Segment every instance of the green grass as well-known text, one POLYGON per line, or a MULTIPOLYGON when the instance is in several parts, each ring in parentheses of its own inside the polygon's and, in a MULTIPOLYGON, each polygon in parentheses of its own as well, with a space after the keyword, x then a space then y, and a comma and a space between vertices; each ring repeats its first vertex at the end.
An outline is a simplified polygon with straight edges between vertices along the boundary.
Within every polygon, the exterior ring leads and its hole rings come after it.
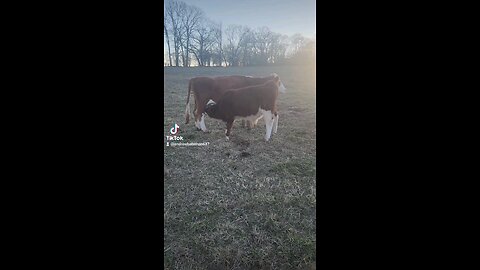
POLYGON ((277 164, 270 170, 286 176, 290 175, 295 176, 315 176, 316 165, 314 161, 313 162, 308 160, 307 161, 303 160, 298 160, 300 161, 291 161, 277 164))
POLYGON ((209 142, 209 146, 187 147, 165 147, 164 159, 168 172, 164 182, 164 269, 315 269, 316 253, 316 217, 316 173, 315 162, 316 140, 315 105, 315 85, 314 70, 298 67, 247 67, 243 68, 165 68, 165 102, 164 135, 167 135, 174 122, 180 126, 180 135, 188 142, 209 142), (274 72, 278 74, 287 88, 287 93, 279 95, 278 104, 280 118, 278 132, 269 142, 264 142, 265 127, 263 118, 253 130, 244 129, 235 121, 229 143, 224 140, 225 123, 207 117, 206 123, 211 132, 205 133, 196 130, 194 123, 184 124, 184 116, 188 79, 195 76, 234 75, 232 74, 263 76, 274 72))

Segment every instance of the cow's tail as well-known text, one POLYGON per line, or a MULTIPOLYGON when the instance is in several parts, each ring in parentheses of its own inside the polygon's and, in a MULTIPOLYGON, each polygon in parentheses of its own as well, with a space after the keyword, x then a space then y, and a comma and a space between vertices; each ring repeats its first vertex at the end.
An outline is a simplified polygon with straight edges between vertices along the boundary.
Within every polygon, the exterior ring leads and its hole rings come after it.
POLYGON ((189 82, 188 91, 186 107, 185 114, 185 124, 187 124, 189 123, 190 113, 191 115, 190 108, 190 96, 191 92, 193 89, 193 81, 192 78, 189 82))

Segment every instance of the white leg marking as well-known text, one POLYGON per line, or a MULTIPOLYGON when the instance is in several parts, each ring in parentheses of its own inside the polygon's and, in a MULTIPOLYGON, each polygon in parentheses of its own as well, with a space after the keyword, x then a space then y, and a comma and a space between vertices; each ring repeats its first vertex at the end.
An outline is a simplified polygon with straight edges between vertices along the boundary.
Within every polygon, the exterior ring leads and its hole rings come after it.
POLYGON ((254 125, 255 126, 256 126, 258 122, 262 117, 263 119, 263 113, 260 117, 255 120, 254 125))
POLYGON ((277 133, 278 125, 279 116, 277 112, 277 116, 274 117, 273 132, 275 134, 277 133))
POLYGON ((205 113, 203 113, 200 121, 200 128, 201 128, 203 132, 207 132, 208 131, 206 127, 204 119, 205 119, 205 113))
POLYGON ((267 141, 270 139, 273 125, 273 121, 274 121, 272 112, 270 111, 264 111, 261 113, 263 113, 265 121, 266 126, 266 130, 265 139, 267 141))

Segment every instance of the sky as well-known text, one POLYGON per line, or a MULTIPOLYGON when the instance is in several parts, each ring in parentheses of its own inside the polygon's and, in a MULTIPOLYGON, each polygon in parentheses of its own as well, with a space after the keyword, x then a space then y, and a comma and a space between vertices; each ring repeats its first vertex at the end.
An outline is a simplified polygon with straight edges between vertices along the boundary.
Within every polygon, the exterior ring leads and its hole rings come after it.
POLYGON ((223 27, 233 24, 248 26, 254 29, 259 27, 266 26, 272 31, 278 33, 291 36, 296 33, 299 33, 306 37, 313 38, 316 32, 315 22, 316 20, 316 0, 181 0, 185 3, 196 6, 203 10, 208 18, 216 22, 222 22, 223 27))

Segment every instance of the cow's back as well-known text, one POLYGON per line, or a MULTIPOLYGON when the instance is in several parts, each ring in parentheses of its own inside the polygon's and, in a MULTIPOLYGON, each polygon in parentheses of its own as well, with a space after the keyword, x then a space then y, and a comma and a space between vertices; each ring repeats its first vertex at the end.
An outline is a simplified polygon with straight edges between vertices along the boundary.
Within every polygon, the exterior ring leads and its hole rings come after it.
POLYGON ((237 75, 227 76, 215 77, 214 80, 215 81, 213 89, 213 94, 210 98, 216 102, 225 92, 229 90, 243 88, 251 86, 258 85, 265 83, 269 78, 264 78, 252 77, 237 75))
POLYGON ((272 78, 268 77, 253 77, 237 75, 232 75, 234 76, 223 76, 214 78, 216 85, 217 89, 225 91, 225 90, 242 88, 266 83, 266 82, 272 78))

